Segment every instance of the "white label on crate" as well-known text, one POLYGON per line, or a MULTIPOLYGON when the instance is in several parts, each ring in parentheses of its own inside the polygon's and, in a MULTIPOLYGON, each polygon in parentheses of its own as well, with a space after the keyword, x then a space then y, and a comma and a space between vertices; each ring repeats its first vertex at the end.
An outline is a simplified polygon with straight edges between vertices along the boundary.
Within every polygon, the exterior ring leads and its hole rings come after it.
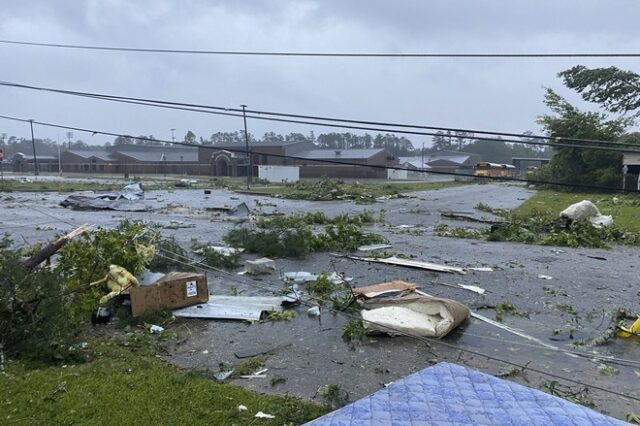
POLYGON ((186 284, 186 296, 189 297, 193 297, 198 295, 197 285, 197 281, 187 281, 186 284))

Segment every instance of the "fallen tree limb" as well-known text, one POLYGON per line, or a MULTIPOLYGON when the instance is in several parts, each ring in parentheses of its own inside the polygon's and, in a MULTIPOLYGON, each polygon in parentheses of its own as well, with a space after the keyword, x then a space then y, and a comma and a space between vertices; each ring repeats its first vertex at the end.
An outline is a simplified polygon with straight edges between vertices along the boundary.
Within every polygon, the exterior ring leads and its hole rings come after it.
POLYGON ((457 220, 462 220, 479 223, 492 224, 498 224, 505 222, 501 220, 494 220, 476 217, 468 215, 460 214, 452 212, 442 212, 440 217, 457 220))
POLYGON ((87 231, 90 227, 88 224, 84 224, 49 244, 27 259, 21 262, 22 265, 26 270, 31 271, 37 266, 52 256, 71 240, 77 236, 82 234, 87 231))
POLYGON ((605 344, 609 341, 615 338, 619 327, 620 322, 626 319, 634 319, 633 315, 624 308, 620 307, 613 311, 610 320, 608 327, 601 335, 592 339, 587 342, 587 346, 600 346, 605 344))

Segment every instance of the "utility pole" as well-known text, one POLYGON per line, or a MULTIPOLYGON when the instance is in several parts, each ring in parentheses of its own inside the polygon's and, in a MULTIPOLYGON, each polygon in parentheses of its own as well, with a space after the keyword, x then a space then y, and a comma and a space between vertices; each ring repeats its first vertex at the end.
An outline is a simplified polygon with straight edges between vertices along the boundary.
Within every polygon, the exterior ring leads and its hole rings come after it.
POLYGON ((38 165, 36 149, 35 142, 33 127, 33 118, 28 121, 30 122, 30 126, 32 139, 32 143, 34 162, 34 175, 37 176, 39 175, 39 169, 38 165))
POLYGON ((57 142, 58 160, 59 174, 60 178, 62 176, 61 159, 61 151, 60 147, 61 147, 59 138, 59 134, 57 134, 57 142))
MULTIPOLYGON (((424 159, 424 141, 422 144, 422 152, 421 150, 422 155, 421 166, 421 170, 423 171, 425 170, 424 159)), ((421 173, 421 179, 425 179, 426 177, 425 173, 421 173)))
POLYGON ((7 136, 7 133, 2 133, 0 136, 0 143, 1 141, 0 148, 0 187, 4 188, 4 180, 3 173, 4 167, 2 163, 4 160, 4 156, 5 140, 7 136))
POLYGON ((247 189, 249 189, 252 181, 252 177, 253 167, 252 161, 251 154, 249 150, 249 144, 247 127, 246 114, 246 109, 247 105, 241 105, 243 110, 243 114, 244 130, 246 150, 247 160, 246 165, 247 163, 247 189))
POLYGON ((70 151, 71 147, 71 140, 73 136, 73 132, 69 131, 65 133, 68 139, 68 148, 70 151))
POLYGON ((172 142, 175 142, 175 131, 176 129, 174 128, 172 128, 170 129, 171 133, 172 142))

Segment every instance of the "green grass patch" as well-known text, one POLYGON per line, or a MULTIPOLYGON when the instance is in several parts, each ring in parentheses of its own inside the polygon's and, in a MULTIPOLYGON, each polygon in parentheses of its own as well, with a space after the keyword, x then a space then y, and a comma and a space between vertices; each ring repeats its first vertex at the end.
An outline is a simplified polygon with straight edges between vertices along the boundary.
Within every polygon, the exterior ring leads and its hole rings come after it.
POLYGON ((232 424, 250 424, 259 410, 274 415, 275 420, 260 419, 258 424, 265 425, 301 424, 325 413, 325 408, 289 397, 259 395, 236 386, 216 383, 209 379, 174 367, 151 355, 134 354, 130 349, 105 341, 95 347, 96 358, 91 362, 63 367, 59 366, 30 370, 19 362, 8 362, 6 368, 7 375, 0 375, 0 385, 4 391, 0 403, 0 421, 4 424, 74 424, 78 425, 119 424, 154 425, 163 424, 213 425, 232 424), (241 412, 236 408, 243 404, 249 410, 241 412))
POLYGON ((540 190, 516 209, 512 211, 514 216, 524 218, 534 216, 550 216, 555 218, 559 216, 560 212, 572 204, 585 200, 589 200, 595 204, 603 215, 612 215, 615 226, 622 230, 632 232, 640 232, 640 196, 631 194, 617 195, 598 193, 568 193, 545 190, 540 190))
MULTIPOLYGON (((489 241, 502 241, 557 246, 576 247, 609 248, 611 244, 640 245, 640 196, 578 193, 573 194, 543 190, 538 192, 519 207, 511 211, 492 210, 502 218, 503 222, 492 226, 491 231, 487 228, 479 230, 470 230, 463 228, 454 228, 443 225, 435 226, 435 235, 458 238, 485 239, 489 241), (572 204, 584 200, 589 200, 596 204, 602 215, 612 215, 614 223, 612 226, 599 228, 593 226, 586 220, 580 220, 568 224, 559 217, 560 212, 572 204)), ((488 209, 487 205, 476 205, 478 209, 488 209)))

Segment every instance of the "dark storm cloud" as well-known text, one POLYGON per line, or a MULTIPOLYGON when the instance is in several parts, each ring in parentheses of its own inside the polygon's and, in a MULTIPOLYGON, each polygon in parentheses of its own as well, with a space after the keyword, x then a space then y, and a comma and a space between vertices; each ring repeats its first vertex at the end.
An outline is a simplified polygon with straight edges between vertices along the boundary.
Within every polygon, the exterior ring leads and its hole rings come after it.
MULTIPOLYGON (((636 1, 605 2, 599 1, 418 1, 319 1, 96 0, 82 1, 46 0, 23 1, 5 0, 0 11, 0 38, 51 42, 169 48, 307 51, 474 52, 591 52, 636 51, 640 41, 635 22, 640 10, 636 1)), ((577 63, 638 69, 638 60, 462 60, 215 57, 75 51, 0 45, 0 79, 55 87, 232 106, 245 103, 254 108, 313 114, 514 131, 536 130, 535 117, 545 112, 542 102, 543 86, 552 86, 577 102, 576 96, 562 89, 556 73, 577 63)), ((168 139, 169 128, 175 127, 181 136, 190 128, 203 137, 220 130, 237 130, 242 124, 236 119, 118 105, 3 88, 1 113, 133 134, 150 134, 168 139)), ((308 127, 251 121, 252 132, 259 135, 270 130, 283 132, 312 130, 308 127)), ((26 136, 24 126, 1 121, 1 131, 26 136)), ((55 137, 65 131, 37 129, 44 136, 55 137)))

